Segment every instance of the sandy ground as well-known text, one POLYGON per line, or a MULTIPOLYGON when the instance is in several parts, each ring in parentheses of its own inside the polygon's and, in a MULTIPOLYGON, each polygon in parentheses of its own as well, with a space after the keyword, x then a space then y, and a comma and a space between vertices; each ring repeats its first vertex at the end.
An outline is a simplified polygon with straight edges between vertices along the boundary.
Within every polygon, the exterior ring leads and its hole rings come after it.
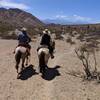
POLYGON ((17 44, 17 41, 13 40, 2 40, 1 38, 0 43, 0 100, 100 100, 100 84, 99 84, 95 81, 83 81, 83 79, 79 77, 78 76, 80 76, 80 74, 84 72, 82 66, 81 62, 79 60, 73 50, 74 50, 74 46, 72 46, 63 41, 57 40, 56 42, 56 46, 55 59, 52 60, 50 59, 48 64, 49 68, 47 72, 48 72, 46 76, 46 77, 43 78, 39 75, 36 72, 38 68, 38 59, 36 49, 38 45, 38 40, 34 42, 31 43, 32 48, 31 53, 32 54, 31 57, 30 64, 34 65, 32 66, 27 67, 22 76, 20 79, 16 79, 17 75, 15 67, 14 68, 15 64, 14 54, 12 53, 17 44), (77 77, 74 76, 73 73, 78 75, 77 77))

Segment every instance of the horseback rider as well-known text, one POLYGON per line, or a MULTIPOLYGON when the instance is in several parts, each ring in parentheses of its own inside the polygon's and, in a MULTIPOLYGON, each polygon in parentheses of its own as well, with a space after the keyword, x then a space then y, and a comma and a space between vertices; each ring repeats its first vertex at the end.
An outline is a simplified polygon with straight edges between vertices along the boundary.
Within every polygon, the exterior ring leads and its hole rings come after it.
POLYGON ((50 54, 52 59, 54 58, 53 52, 55 48, 53 47, 53 43, 54 43, 56 42, 52 41, 52 39, 50 35, 50 31, 47 29, 46 28, 43 32, 43 33, 40 43, 41 46, 37 49, 39 50, 39 48, 40 48, 44 45, 46 45, 48 47, 49 51, 50 54))
POLYGON ((27 35, 27 29, 23 27, 21 30, 21 31, 18 35, 18 39, 17 37, 18 41, 18 46, 16 47, 20 46, 24 46, 23 47, 27 48, 27 52, 29 56, 30 55, 30 51, 31 47, 29 43, 31 42, 31 38, 27 35))

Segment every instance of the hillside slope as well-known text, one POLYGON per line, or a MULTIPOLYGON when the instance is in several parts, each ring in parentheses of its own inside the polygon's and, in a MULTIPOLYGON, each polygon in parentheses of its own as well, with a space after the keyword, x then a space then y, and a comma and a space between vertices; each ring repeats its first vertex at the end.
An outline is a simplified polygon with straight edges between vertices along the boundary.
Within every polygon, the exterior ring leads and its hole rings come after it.
POLYGON ((8 31, 14 31, 16 29, 20 29, 22 27, 26 27, 29 31, 31 34, 32 36, 32 32, 35 33, 35 29, 36 27, 38 31, 38 27, 39 28, 45 25, 45 24, 36 17, 29 13, 24 11, 17 8, 9 8, 11 9, 0 8, 0 34, 5 35, 6 35, 10 32, 8 31))

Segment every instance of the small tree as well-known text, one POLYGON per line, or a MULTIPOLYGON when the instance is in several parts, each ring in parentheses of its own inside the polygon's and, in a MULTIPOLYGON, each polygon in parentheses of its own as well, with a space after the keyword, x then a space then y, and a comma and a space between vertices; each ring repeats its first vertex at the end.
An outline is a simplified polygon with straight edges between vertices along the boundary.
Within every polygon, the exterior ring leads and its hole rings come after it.
POLYGON ((85 42, 85 44, 76 49, 75 50, 75 54, 76 52, 77 56, 81 61, 84 67, 84 70, 88 79, 90 76, 92 78, 94 76, 92 72, 90 70, 89 58, 91 53, 93 54, 93 56, 95 64, 94 63, 95 67, 94 65, 95 69, 94 72, 97 72, 96 64, 97 65, 95 53, 95 48, 90 48, 92 49, 88 48, 88 46, 85 42))

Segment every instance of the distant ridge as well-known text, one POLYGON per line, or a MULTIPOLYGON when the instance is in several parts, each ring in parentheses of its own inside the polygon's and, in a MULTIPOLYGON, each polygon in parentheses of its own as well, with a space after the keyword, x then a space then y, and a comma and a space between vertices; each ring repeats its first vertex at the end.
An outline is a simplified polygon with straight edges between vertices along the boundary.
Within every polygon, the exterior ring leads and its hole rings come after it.
POLYGON ((42 21, 46 24, 51 24, 51 23, 64 25, 72 25, 85 24, 92 24, 86 21, 75 21, 63 19, 61 18, 62 19, 58 18, 57 18, 55 19, 46 19, 42 21))

